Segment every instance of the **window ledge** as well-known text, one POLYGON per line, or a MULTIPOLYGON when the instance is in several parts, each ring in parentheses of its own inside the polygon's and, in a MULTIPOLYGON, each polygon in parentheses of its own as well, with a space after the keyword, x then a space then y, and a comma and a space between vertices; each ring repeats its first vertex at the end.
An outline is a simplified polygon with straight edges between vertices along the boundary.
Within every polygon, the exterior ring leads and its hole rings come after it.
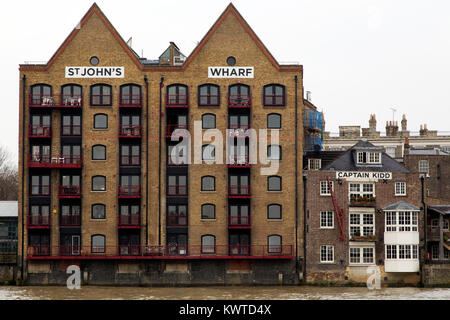
POLYGON ((281 222, 284 220, 282 219, 269 219, 268 217, 267 221, 270 222, 281 222))
POLYGON ((215 191, 200 191, 200 193, 205 194, 213 194, 217 192, 215 191))
POLYGON ((267 192, 273 194, 281 194, 284 192, 282 191, 272 191, 268 190, 267 192))
POLYGON ((216 220, 217 219, 213 219, 201 218, 201 221, 204 222, 215 222, 216 220))

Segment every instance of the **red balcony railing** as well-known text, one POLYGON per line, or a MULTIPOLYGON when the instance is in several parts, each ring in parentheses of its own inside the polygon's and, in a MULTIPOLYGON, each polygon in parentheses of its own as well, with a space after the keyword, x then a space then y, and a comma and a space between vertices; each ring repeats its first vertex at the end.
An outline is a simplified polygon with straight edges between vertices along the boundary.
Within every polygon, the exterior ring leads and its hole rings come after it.
POLYGON ((123 94, 119 95, 119 107, 133 107, 138 108, 142 107, 142 98, 140 94, 123 94))
POLYGON ((50 194, 50 185, 32 185, 30 191, 30 196, 49 196, 50 194))
POLYGON ((230 228, 234 228, 249 227, 251 226, 250 216, 229 216, 228 219, 228 225, 230 228))
POLYGON ((166 108, 188 108, 188 95, 184 94, 167 94, 166 97, 166 108))
POLYGON ((252 103, 250 95, 240 94, 236 95, 229 95, 228 100, 228 104, 229 108, 251 108, 252 103))
POLYGON ((60 95, 57 100, 57 96, 50 95, 34 94, 30 94, 29 99, 29 107, 41 107, 64 108, 81 108, 83 103, 83 99, 81 95, 60 95))
POLYGON ((27 218, 27 226, 30 228, 49 228, 50 226, 50 215, 28 215, 27 218))
POLYGON ((140 227, 140 215, 135 214, 131 215, 129 215, 119 214, 119 218, 118 223, 119 227, 140 227))
POLYGON ((141 195, 141 189, 139 185, 120 185, 118 194, 119 198, 139 198, 141 195))
POLYGON ((29 138, 51 138, 52 134, 51 126, 49 125, 29 125, 29 138))
POLYGON ((250 131, 247 131, 250 129, 250 125, 238 125, 240 124, 232 125, 230 124, 228 127, 228 136, 232 138, 245 138, 250 137, 251 134, 250 131))
POLYGON ((80 226, 81 224, 81 217, 79 214, 75 214, 73 215, 60 215, 60 226, 80 226))
POLYGON ((62 185, 64 186, 59 186, 59 197, 62 198, 80 198, 81 196, 81 186, 73 185, 62 185))
POLYGON ((81 129, 82 129, 81 125, 63 125, 61 129, 61 135, 64 136, 81 136, 81 129))
POLYGON ((139 125, 120 125, 119 128, 119 137, 124 138, 140 138, 141 136, 141 126, 139 125))
POLYGON ((78 256, 77 259, 182 259, 293 259, 293 245, 276 245, 272 246, 262 245, 244 245, 240 244, 230 245, 179 245, 175 244, 162 246, 148 245, 122 244, 118 246, 107 246, 103 245, 97 246, 62 245, 58 246, 40 245, 32 245, 28 246, 28 259, 71 259, 71 256, 78 256))
POLYGON ((58 157, 49 155, 29 154, 28 157, 28 167, 52 168, 81 168, 82 164, 81 155, 63 155, 58 157))
POLYGON ((249 156, 247 155, 233 155, 229 157, 228 167, 231 168, 247 168, 251 167, 249 160, 249 156))
POLYGON ((173 132, 177 129, 187 130, 188 128, 188 126, 186 125, 174 124, 168 124, 166 127, 166 136, 167 138, 176 137, 186 137, 188 133, 184 132, 175 133, 173 132))
POLYGON ((249 185, 230 185, 228 189, 228 194, 229 198, 250 198, 251 196, 251 190, 249 185))
POLYGON ((168 214, 167 216, 166 225, 169 226, 187 226, 188 224, 188 219, 187 215, 180 215, 168 214))
POLYGON ((166 189, 166 195, 169 196, 187 196, 188 194, 188 190, 187 185, 168 185, 166 189))
POLYGON ((140 166, 141 164, 141 156, 139 155, 121 155, 120 158, 120 166, 140 166))

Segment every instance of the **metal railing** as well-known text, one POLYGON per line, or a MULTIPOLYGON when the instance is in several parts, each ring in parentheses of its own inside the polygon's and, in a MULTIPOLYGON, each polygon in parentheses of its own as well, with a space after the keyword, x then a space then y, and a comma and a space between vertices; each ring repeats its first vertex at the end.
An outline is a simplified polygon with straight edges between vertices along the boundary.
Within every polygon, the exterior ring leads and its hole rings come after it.
POLYGON ((50 225, 50 215, 28 215, 27 218, 27 226, 30 227, 49 227, 50 225))
POLYGON ((141 137, 141 126, 139 125, 120 125, 119 128, 119 136, 122 137, 141 137))
POLYGON ((46 154, 43 155, 39 154, 28 154, 28 166, 31 167, 59 168, 81 168, 82 162, 81 155, 66 155, 54 156, 46 154))
POLYGON ((119 187, 119 191, 118 193, 119 197, 140 197, 141 193, 141 190, 139 185, 120 185, 119 187))
POLYGON ((121 226, 140 226, 140 215, 136 214, 127 215, 123 214, 119 214, 118 225, 121 226))
POLYGON ((186 94, 167 94, 166 97, 166 107, 169 108, 179 107, 182 108, 187 108, 188 106, 188 95, 186 94))
POLYGON ((120 158, 120 166, 140 166, 141 164, 141 156, 139 155, 121 155, 120 158))
POLYGON ((228 224, 230 227, 235 226, 249 226, 251 225, 250 216, 229 216, 228 224))
POLYGON ((173 136, 174 137, 185 137, 188 135, 182 132, 176 134, 173 132, 177 129, 185 130, 189 129, 187 125, 175 124, 167 124, 166 129, 166 137, 169 138, 173 136))
POLYGON ((63 186, 59 186, 59 197, 80 197, 81 195, 81 186, 73 185, 61 185, 63 186))
POLYGON ((81 224, 81 215, 77 214, 72 214, 74 215, 60 215, 60 226, 80 226, 81 224))
POLYGON ((52 134, 51 126, 49 125, 29 125, 29 135, 27 135, 31 138, 34 137, 47 138, 51 138, 52 134))
POLYGON ((167 185, 166 190, 166 195, 169 196, 187 196, 188 194, 188 189, 187 185, 167 185))
POLYGON ((252 104, 251 97, 250 95, 246 94, 239 94, 235 95, 229 95, 228 98, 228 105, 231 109, 231 107, 240 108, 250 108, 252 104))
POLYGON ((247 197, 251 196, 251 189, 249 185, 230 185, 228 189, 228 195, 231 197, 247 197))
POLYGON ((187 226, 188 224, 188 217, 189 216, 185 215, 167 214, 166 225, 169 226, 187 226))
POLYGON ((120 94, 119 97, 119 107, 141 107, 142 105, 142 96, 139 94, 120 94))
POLYGON ((81 125, 62 125, 61 131, 61 135, 64 136, 81 136, 81 125))

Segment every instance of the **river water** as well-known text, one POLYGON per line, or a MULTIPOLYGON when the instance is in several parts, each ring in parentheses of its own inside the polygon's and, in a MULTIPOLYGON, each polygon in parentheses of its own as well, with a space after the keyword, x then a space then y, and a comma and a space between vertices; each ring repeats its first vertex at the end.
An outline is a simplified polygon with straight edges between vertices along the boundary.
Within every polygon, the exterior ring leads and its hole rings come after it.
POLYGON ((371 290, 361 287, 322 287, 300 286, 285 286, 247 287, 243 286, 225 287, 157 287, 109 287, 85 286, 78 290, 70 290, 65 287, 24 287, 6 286, 0 288, 0 300, 34 300, 38 299, 47 300, 162 300, 270 300, 323 300, 333 299, 370 300, 450 300, 450 288, 382 288, 378 290, 371 290))

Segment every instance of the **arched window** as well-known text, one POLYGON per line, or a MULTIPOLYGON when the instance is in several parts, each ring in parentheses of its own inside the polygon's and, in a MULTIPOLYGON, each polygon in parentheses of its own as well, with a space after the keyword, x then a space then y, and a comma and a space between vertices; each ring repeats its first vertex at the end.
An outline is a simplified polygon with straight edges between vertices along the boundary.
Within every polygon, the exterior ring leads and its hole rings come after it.
POLYGON ((270 160, 281 160, 282 156, 282 152, 281 147, 280 145, 269 145, 267 149, 267 159, 270 160))
POLYGON ((212 129, 216 128, 216 116, 213 114, 208 114, 210 113, 202 115, 202 129, 212 129))
POLYGON ((202 245, 202 253, 215 253, 216 248, 215 247, 215 236, 211 235, 204 235, 201 237, 202 245))
POLYGON ((203 145, 202 148, 202 160, 215 160, 215 146, 213 145, 207 144, 209 145, 203 145))
POLYGON ((106 177, 104 176, 96 176, 92 177, 92 191, 106 191, 106 177))
POLYGON ((31 91, 30 104, 33 105, 53 105, 54 103, 53 97, 52 94, 52 88, 50 85, 44 84, 36 84, 31 87, 31 91))
POLYGON ((93 204, 91 209, 91 218, 94 219, 106 219, 106 206, 103 204, 93 204))
POLYGON ((268 191, 281 191, 282 189, 282 180, 280 176, 269 176, 267 179, 267 185, 268 191))
POLYGON ((183 107, 187 107, 188 105, 188 87, 184 85, 178 84, 174 84, 169 86, 168 85, 166 92, 166 102, 167 106, 176 107, 176 106, 183 107))
POLYGON ((201 207, 201 219, 215 219, 215 205, 213 204, 203 204, 201 207))
POLYGON ((242 84, 234 84, 236 85, 231 85, 229 88, 229 96, 228 103, 229 107, 250 107, 251 105, 251 98, 250 87, 246 85, 242 84))
POLYGON ((201 180, 201 191, 215 191, 215 177, 213 176, 203 176, 201 180))
POLYGON ((281 129, 281 115, 276 113, 272 113, 267 115, 267 128, 270 129, 281 129))
POLYGON ((111 106, 112 104, 112 88, 110 85, 104 84, 95 84, 97 85, 92 85, 90 88, 90 102, 91 106, 111 106))
POLYGON ((82 86, 75 84, 68 84, 61 87, 61 103, 62 105, 71 106, 82 106, 82 86))
POLYGON ((269 204, 267 208, 267 218, 270 219, 281 219, 282 217, 282 206, 278 204, 269 204))
POLYGON ((266 106, 285 106, 285 88, 283 85, 277 84, 270 84, 263 87, 263 105, 266 106))
POLYGON ((95 114, 94 117, 94 129, 107 129, 108 127, 108 116, 105 114, 95 114))
POLYGON ((219 106, 220 104, 220 87, 216 85, 212 84, 203 84, 205 85, 200 85, 198 88, 198 105, 201 106, 219 106))
POLYGON ((92 160, 106 160, 106 146, 102 145, 94 145, 92 148, 92 160))
POLYGON ((281 253, 282 251, 282 237, 279 235, 269 235, 268 238, 268 253, 281 253))
POLYGON ((105 253, 105 236, 100 234, 96 234, 98 235, 93 235, 91 239, 91 252, 94 253, 105 253))
POLYGON ((120 97, 119 104, 123 106, 138 106, 142 105, 141 90, 141 86, 134 84, 125 84, 127 85, 122 85, 120 88, 120 97))

